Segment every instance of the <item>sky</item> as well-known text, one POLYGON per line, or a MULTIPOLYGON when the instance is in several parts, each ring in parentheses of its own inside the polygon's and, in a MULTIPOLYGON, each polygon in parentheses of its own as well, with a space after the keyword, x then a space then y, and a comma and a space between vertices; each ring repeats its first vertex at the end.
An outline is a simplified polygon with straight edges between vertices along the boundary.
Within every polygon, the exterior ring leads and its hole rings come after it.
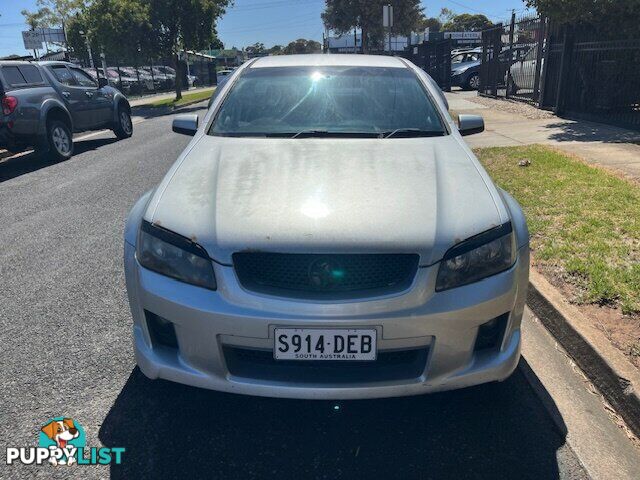
MULTIPOLYGON (((305 38, 321 41, 323 29, 320 17, 324 4, 324 0, 235 0, 235 5, 218 21, 218 33, 226 48, 247 46, 256 42, 262 42, 268 47, 278 44, 284 45, 298 38, 305 38)), ((523 0, 427 0, 422 2, 427 16, 438 16, 441 9, 445 7, 457 13, 483 13, 493 22, 508 20, 511 9, 521 12, 526 8, 523 0)), ((36 0, 0 0, 0 56, 14 54, 27 55, 22 42, 21 31, 27 29, 20 11, 24 9, 35 9, 36 0)))

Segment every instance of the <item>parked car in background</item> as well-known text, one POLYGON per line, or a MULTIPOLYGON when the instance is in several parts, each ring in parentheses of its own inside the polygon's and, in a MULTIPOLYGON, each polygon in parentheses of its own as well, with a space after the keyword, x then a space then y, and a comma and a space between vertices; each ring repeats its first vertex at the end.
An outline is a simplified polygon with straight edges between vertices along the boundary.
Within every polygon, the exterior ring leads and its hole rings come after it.
POLYGON ((475 48, 474 50, 464 51, 452 56, 451 63, 451 82, 452 86, 458 86, 466 90, 477 90, 480 83, 480 58, 482 51, 475 48))
MULTIPOLYGON (((176 70, 172 67, 168 66, 157 66, 157 68, 162 74, 166 75, 171 78, 171 80, 175 83, 176 74, 176 70)), ((197 76, 191 74, 187 74, 187 79, 188 87, 193 87, 198 86, 199 80, 197 76)))
POLYGON ((175 75, 168 75, 162 72, 158 67, 154 66, 155 67, 141 67, 141 70, 143 70, 154 79, 154 82, 159 80, 159 88, 162 90, 167 90, 172 89, 175 85, 175 75))
MULTIPOLYGON (((523 90, 533 92, 535 79, 538 49, 536 45, 532 47, 520 47, 517 53, 512 59, 505 71, 504 75, 498 78, 505 78, 505 84, 510 94, 514 95, 523 90)), ((541 61, 541 68, 544 61, 543 58, 541 61)))
POLYGON ((117 68, 109 67, 105 72, 103 68, 91 69, 85 69, 93 78, 97 80, 96 70, 99 72, 100 76, 107 79, 109 85, 120 90, 127 95, 132 94, 141 93, 141 86, 137 83, 137 78, 129 76, 128 74, 121 69, 119 74, 117 68))
POLYGON ((155 91, 160 89, 160 85, 161 83, 159 79, 153 79, 149 73, 145 71, 138 68, 126 66, 124 67, 120 67, 121 72, 123 72, 129 77, 134 78, 137 82, 138 77, 143 85, 143 89, 147 92, 155 91))
MULTIPOLYGON (((480 68, 482 60, 482 49, 471 50, 460 52, 452 57, 452 86, 459 86, 467 90, 477 90, 480 85, 480 68)), ((498 60, 495 66, 498 70, 497 78, 506 78, 505 75, 512 65, 522 59, 524 55, 528 52, 530 47, 519 45, 515 45, 512 47, 507 47, 502 50, 498 56, 498 60)), ((489 60, 491 60, 493 54, 490 50, 487 54, 489 60)), ((506 85, 506 83, 497 85, 499 86, 506 85)))
POLYGON ((349 399, 411 395, 465 387, 506 379, 518 365, 529 268, 529 237, 522 209, 509 194, 495 186, 462 137, 484 130, 482 117, 462 114, 454 124, 438 87, 422 69, 399 57, 358 55, 265 56, 247 61, 219 91, 202 124, 197 114, 179 115, 173 119, 173 131, 195 136, 156 189, 142 196, 130 212, 124 232, 125 277, 133 320, 132 334, 137 363, 146 376, 239 394, 316 399, 349 399))
POLYGON ((228 77, 235 72, 231 69, 224 69, 216 72, 218 83, 218 85, 228 77))
POLYGON ((0 94, 2 109, 0 120, 0 146, 14 152, 33 147, 40 153, 46 153, 56 160, 63 160, 71 157, 73 150, 73 132, 111 128, 119 139, 130 137, 133 131, 129 101, 120 91, 108 85, 106 78, 95 79, 82 69, 70 63, 50 61, 42 62, 23 62, 1 61, 0 66, 0 94))

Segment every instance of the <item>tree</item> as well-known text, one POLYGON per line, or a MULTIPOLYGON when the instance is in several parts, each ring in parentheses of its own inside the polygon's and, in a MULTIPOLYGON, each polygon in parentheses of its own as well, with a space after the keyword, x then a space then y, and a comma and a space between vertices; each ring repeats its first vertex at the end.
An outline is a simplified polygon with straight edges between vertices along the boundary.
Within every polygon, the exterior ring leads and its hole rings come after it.
POLYGON ((263 43, 259 42, 257 42, 252 45, 246 47, 245 50, 248 55, 252 56, 261 55, 265 53, 266 49, 263 43))
POLYGON ((441 23, 447 23, 447 22, 452 20, 456 15, 454 11, 446 7, 441 9, 439 17, 438 17, 441 23))
POLYGON ((84 4, 83 0, 37 0, 36 5, 38 10, 30 11, 25 9, 20 12, 25 17, 25 21, 32 29, 39 28, 44 28, 54 26, 59 26, 64 28, 69 20, 84 4))
POLYGON ((439 19, 434 17, 426 18, 421 19, 418 25, 418 30, 422 31, 429 28, 430 32, 437 32, 441 31, 442 27, 442 23, 439 19))
POLYGON ((225 11, 231 0, 141 0, 149 5, 152 29, 158 50, 161 54, 172 57, 177 71, 175 86, 176 100, 182 99, 182 85, 181 66, 178 55, 180 50, 196 50, 204 48, 216 38, 215 22, 225 11))
POLYGON ((570 23, 594 26, 601 31, 615 33, 617 37, 621 35, 630 34, 636 36, 640 19, 640 0, 621 0, 617 1, 609 0, 526 0, 527 6, 536 8, 539 13, 561 23, 570 23))
POLYGON ((289 43, 283 50, 285 54, 303 54, 316 53, 321 51, 321 45, 318 41, 302 39, 298 39, 289 43))
POLYGON ((456 15, 448 21, 442 27, 444 31, 480 31, 494 25, 485 15, 479 14, 464 14, 456 15))
POLYGON ((324 23, 339 34, 345 34, 356 28, 360 28, 362 32, 363 51, 367 53, 370 45, 380 46, 385 34, 382 24, 382 16, 383 6, 390 3, 394 8, 394 22, 393 33, 407 35, 419 27, 419 23, 424 17, 420 0, 326 0, 325 10, 322 15, 324 23))
POLYGON ((154 37, 152 26, 150 22, 150 11, 148 3, 144 0, 94 0, 89 6, 84 8, 68 20, 66 30, 68 46, 75 56, 84 57, 88 55, 86 44, 88 40, 94 53, 104 52, 108 58, 117 59, 121 62, 131 61, 136 65, 140 53, 155 53, 153 42, 154 37))
POLYGON ((222 41, 216 36, 212 42, 210 42, 209 49, 214 50, 222 50, 224 49, 224 45, 222 41))
POLYGON ((282 45, 275 45, 269 49, 268 50, 269 55, 281 55, 285 52, 283 52, 284 49, 282 45))

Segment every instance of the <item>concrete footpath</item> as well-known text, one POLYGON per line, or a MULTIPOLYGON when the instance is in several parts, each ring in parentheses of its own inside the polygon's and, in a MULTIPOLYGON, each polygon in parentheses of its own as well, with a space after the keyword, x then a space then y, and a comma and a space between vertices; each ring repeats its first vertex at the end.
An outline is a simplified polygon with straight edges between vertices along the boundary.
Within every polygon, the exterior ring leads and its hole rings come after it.
POLYGON ((547 144, 581 157, 589 163, 596 164, 619 172, 640 182, 640 133, 608 125, 580 120, 569 120, 556 117, 549 113, 540 111, 528 105, 484 98, 478 99, 477 92, 455 91, 446 94, 450 109, 457 114, 465 113, 482 115, 485 121, 486 131, 480 134, 467 137, 466 141, 472 147, 514 146, 532 144, 547 144))

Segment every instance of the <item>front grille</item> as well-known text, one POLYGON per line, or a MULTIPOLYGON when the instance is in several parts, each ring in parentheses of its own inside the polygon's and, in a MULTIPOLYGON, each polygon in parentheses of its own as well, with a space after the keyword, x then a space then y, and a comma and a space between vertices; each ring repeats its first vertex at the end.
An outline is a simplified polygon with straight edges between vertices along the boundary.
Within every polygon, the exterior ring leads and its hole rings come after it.
POLYGON ((242 286, 249 290, 268 294, 288 297, 330 299, 351 298, 381 295, 402 291, 410 286, 417 271, 419 256, 414 254, 285 254, 257 252, 233 254, 233 260, 236 273, 242 286))
POLYGON ((384 382, 415 379, 421 376, 425 369, 429 349, 425 347, 410 350, 380 351, 376 361, 308 361, 274 360, 272 351, 234 347, 225 345, 223 350, 228 369, 231 374, 238 377, 275 382, 291 382, 303 384, 350 384, 384 382))

